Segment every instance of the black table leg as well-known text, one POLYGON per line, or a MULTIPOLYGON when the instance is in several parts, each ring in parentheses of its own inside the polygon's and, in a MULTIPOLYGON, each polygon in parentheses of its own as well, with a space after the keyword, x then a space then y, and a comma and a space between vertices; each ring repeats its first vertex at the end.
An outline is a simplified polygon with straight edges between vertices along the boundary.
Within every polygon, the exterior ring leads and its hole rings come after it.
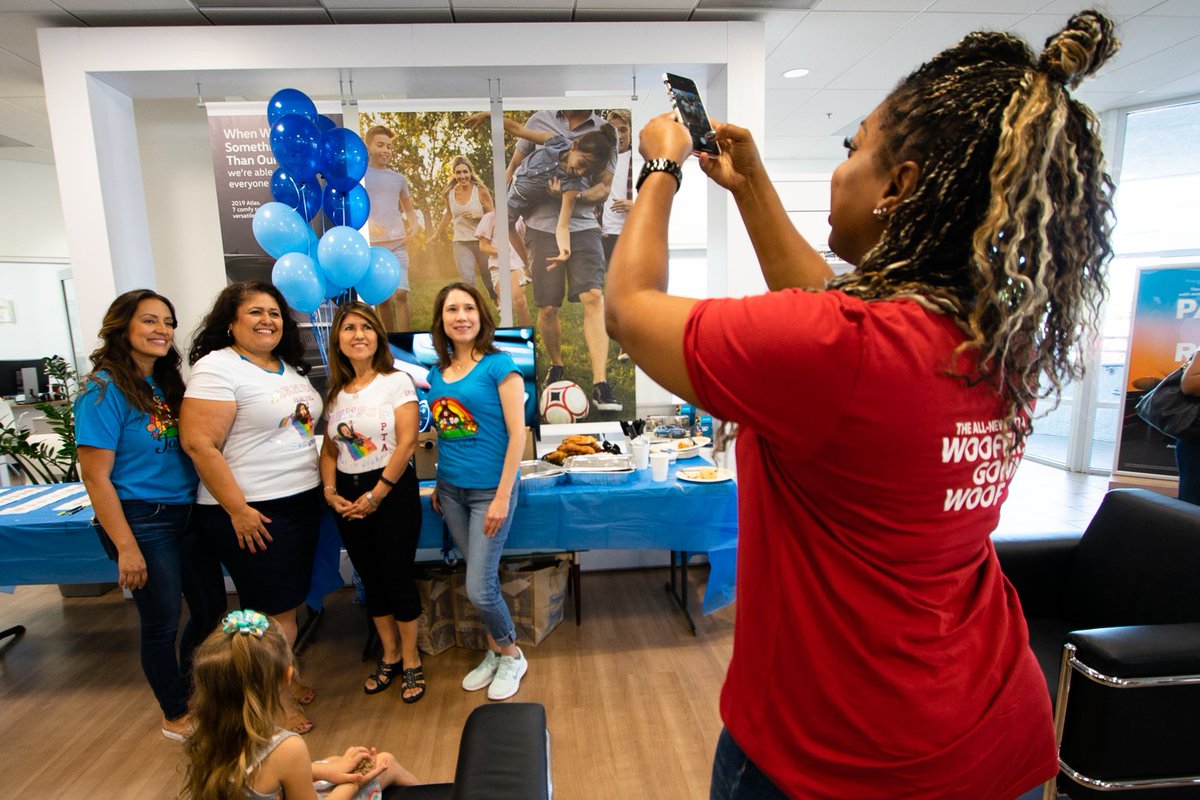
POLYGON ((688 609, 688 565, 689 555, 688 551, 679 551, 671 550, 670 555, 670 581, 666 584, 665 588, 682 611, 693 636, 697 635, 696 627, 688 609), (680 566, 680 580, 678 585, 676 579, 676 559, 678 555, 680 566))
POLYGON ((581 570, 578 552, 572 552, 571 556, 570 577, 572 591, 575 611, 575 617, 577 626, 581 626, 581 570))
POLYGON ((314 632, 318 622, 323 615, 323 608, 319 611, 314 609, 306 604, 304 607, 307 612, 304 622, 299 625, 295 642, 292 649, 294 654, 299 654, 309 638, 314 632))

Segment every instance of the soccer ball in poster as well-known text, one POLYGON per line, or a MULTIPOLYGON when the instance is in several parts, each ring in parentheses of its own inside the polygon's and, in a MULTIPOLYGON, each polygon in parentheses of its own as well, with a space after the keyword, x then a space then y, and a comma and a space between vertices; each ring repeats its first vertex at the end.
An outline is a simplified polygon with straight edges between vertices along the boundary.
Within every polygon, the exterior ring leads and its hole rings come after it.
POLYGON ((586 417, 589 412, 589 402, 586 394, 580 386, 570 381, 557 381, 546 386, 540 398, 539 409, 544 420, 551 424, 566 424, 578 421, 586 417))

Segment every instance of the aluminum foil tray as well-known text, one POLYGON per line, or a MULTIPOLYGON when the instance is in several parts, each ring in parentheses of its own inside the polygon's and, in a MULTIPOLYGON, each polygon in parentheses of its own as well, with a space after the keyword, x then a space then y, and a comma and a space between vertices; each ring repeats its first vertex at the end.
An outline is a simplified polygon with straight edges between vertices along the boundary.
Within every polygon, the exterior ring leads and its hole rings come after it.
POLYGON ((633 456, 629 454, 598 453, 589 455, 570 456, 564 460, 563 468, 570 474, 604 472, 615 472, 635 469, 635 462, 633 456))
POLYGON ((570 483, 580 485, 603 486, 614 486, 623 485, 634 482, 637 477, 637 472, 633 469, 614 471, 568 471, 567 476, 570 483))
POLYGON ((566 478, 566 474, 562 468, 541 460, 527 460, 519 463, 520 487, 520 492, 536 492, 548 490, 564 482, 566 478))

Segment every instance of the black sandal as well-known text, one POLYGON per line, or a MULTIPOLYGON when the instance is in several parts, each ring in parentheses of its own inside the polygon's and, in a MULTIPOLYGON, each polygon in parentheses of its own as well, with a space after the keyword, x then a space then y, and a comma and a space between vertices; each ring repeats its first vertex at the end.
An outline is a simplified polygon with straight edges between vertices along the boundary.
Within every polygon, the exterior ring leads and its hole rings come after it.
POLYGON ((403 684, 402 691, 402 698, 403 702, 409 704, 414 703, 422 699, 426 691, 426 684, 422 666, 418 665, 419 666, 402 670, 402 676, 403 684), (411 695, 405 695, 404 692, 412 689, 418 689, 418 693, 411 695))
POLYGON ((364 684, 364 692, 369 695, 379 693, 387 689, 391 685, 394 672, 402 667, 402 661, 392 662, 388 662, 381 659, 378 663, 376 670, 368 676, 368 681, 373 680, 375 684, 374 688, 364 684))

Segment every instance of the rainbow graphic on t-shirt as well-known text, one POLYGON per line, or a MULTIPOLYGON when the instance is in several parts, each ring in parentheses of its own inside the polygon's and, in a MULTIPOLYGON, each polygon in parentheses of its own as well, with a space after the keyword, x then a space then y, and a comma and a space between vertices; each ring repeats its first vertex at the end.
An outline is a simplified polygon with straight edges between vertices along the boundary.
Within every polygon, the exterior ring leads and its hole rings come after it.
POLYGON ((337 433, 334 438, 344 445, 352 459, 356 461, 374 452, 378 449, 373 440, 354 431, 352 423, 340 423, 337 427, 337 433))
POLYGON ((431 405, 431 412, 440 436, 444 438, 463 438, 476 436, 478 432, 478 424, 471 413, 454 398, 444 397, 435 400, 431 405))
POLYGON ((177 439, 179 434, 177 418, 161 397, 156 394, 153 396, 154 410, 149 413, 146 430, 154 440, 177 439))
POLYGON ((295 428, 302 438, 311 438, 314 433, 315 421, 308 408, 307 404, 301 402, 296 405, 295 410, 292 414, 285 417, 279 423, 278 427, 283 428, 290 425, 295 428))

